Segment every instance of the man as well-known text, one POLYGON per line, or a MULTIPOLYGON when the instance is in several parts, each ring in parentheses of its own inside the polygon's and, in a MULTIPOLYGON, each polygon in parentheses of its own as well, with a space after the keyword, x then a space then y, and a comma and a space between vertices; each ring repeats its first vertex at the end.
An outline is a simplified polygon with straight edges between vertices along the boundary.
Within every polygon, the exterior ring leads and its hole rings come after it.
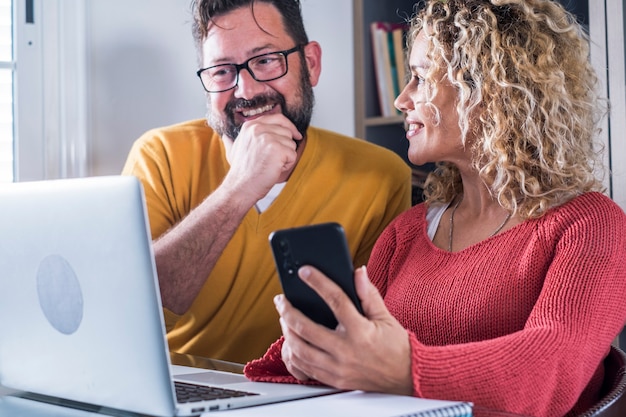
POLYGON ((195 0, 193 4, 194 32, 201 68, 198 74, 207 93, 208 121, 198 120, 150 131, 135 142, 122 173, 139 177, 144 185, 165 317, 168 341, 171 350, 244 363, 261 355, 280 334, 278 316, 272 302, 273 296, 281 292, 267 236, 276 229, 330 221, 338 222, 345 228, 355 266, 365 265, 377 237, 390 220, 410 206, 410 169, 399 157, 389 151, 366 142, 309 126, 314 101, 312 88, 317 84, 321 69, 321 48, 317 42, 309 42, 303 25, 299 1, 295 0, 195 0))

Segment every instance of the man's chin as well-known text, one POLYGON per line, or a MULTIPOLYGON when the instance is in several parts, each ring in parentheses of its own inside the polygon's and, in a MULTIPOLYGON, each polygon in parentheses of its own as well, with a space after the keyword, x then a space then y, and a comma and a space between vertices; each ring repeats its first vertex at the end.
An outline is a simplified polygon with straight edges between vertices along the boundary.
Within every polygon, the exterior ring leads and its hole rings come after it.
POLYGON ((211 118, 212 117, 207 117, 207 124, 220 136, 229 138, 229 139, 233 140, 238 136, 242 126, 226 126, 226 124, 221 121, 217 121, 211 118))

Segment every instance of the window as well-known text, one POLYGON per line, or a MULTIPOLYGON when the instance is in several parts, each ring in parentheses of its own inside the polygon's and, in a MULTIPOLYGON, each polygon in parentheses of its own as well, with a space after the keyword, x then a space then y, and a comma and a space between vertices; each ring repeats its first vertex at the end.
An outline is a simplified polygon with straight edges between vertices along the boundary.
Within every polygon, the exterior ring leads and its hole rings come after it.
POLYGON ((12 50, 12 0, 0 0, 0 182, 12 182, 14 177, 13 148, 13 75, 14 66, 12 50))

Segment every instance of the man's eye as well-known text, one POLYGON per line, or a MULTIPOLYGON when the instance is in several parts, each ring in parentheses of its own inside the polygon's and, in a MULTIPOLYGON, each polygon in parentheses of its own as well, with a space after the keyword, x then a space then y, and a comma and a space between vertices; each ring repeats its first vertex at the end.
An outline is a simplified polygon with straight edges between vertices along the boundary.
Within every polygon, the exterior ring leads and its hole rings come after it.
POLYGON ((268 56, 260 58, 258 60, 254 62, 255 67, 256 66, 268 66, 273 64, 277 62, 279 58, 275 56, 268 56))
POLYGON ((212 69, 210 72, 211 77, 218 78, 226 77, 228 76, 233 72, 232 68, 227 66, 228 67, 220 67, 212 69))

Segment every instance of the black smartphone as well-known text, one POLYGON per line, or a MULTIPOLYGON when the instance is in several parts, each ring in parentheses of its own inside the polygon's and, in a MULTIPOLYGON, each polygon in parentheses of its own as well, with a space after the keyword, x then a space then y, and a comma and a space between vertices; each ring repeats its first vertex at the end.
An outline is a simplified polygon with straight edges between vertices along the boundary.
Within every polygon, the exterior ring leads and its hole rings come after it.
POLYGON ((276 266, 284 294, 291 303, 311 319, 332 329, 336 328, 338 323, 332 311, 321 297, 310 287, 300 279, 297 273, 299 268, 304 265, 314 266, 338 284, 350 298, 357 308, 359 312, 363 313, 361 305, 356 293, 354 282, 354 269, 344 230, 340 224, 330 222, 278 230, 271 233, 269 239, 276 266))

